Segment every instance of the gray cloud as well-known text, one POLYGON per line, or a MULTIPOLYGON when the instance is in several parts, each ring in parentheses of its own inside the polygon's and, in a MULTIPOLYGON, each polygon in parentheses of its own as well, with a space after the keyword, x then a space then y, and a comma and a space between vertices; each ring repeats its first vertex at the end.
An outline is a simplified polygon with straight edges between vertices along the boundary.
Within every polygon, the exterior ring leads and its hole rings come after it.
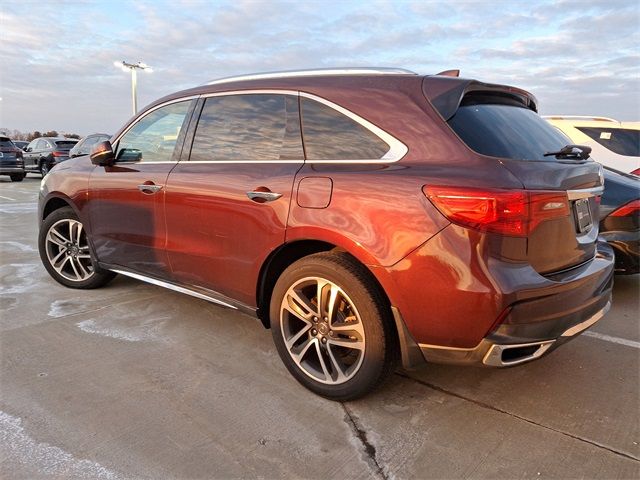
POLYGON ((68 4, 4 3, 0 12, 0 63, 4 66, 0 78, 0 126, 8 128, 75 131, 82 134, 116 130, 130 115, 130 82, 128 75, 112 67, 113 60, 144 61, 154 66, 155 73, 139 76, 139 105, 144 105, 165 94, 202 83, 213 78, 258 71, 350 65, 364 66, 383 65, 409 68, 424 74, 459 67, 464 75, 491 82, 514 84, 532 90, 541 101, 543 112, 607 115, 627 120, 639 118, 640 56, 636 51, 640 40, 640 8, 633 2, 611 0, 545 1, 537 3, 485 1, 441 2, 332 2, 328 1, 276 2, 242 0, 235 2, 137 2, 121 4, 78 3, 68 4), (37 7, 38 15, 29 15, 37 7))

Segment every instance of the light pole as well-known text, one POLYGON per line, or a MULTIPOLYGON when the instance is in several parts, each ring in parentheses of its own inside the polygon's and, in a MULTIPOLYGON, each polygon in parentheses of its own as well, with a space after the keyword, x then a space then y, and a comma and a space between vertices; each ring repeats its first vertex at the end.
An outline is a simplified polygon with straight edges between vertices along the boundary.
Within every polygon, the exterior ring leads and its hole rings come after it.
POLYGON ((132 98, 133 114, 135 115, 137 112, 137 71, 138 69, 146 71, 147 73, 151 73, 153 71, 151 67, 140 61, 135 64, 128 63, 124 61, 114 61, 114 66, 121 68, 124 72, 131 71, 132 98))

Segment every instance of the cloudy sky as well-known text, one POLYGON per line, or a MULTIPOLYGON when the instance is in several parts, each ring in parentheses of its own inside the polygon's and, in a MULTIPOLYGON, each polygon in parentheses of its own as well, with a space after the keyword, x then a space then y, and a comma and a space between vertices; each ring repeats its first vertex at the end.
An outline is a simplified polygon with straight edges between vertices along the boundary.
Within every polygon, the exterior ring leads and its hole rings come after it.
POLYGON ((167 93, 197 85, 218 77, 262 71, 337 66, 379 66, 402 67, 426 74, 459 67, 464 77, 515 85, 532 91, 540 101, 541 113, 605 115, 622 120, 640 120, 640 4, 637 0, 477 1, 365 1, 299 0, 291 2, 258 0, 208 1, 92 1, 0 0, 0 127, 25 131, 52 129, 83 134, 114 131, 131 116, 130 75, 114 67, 113 60, 142 61, 154 67, 154 73, 139 75, 138 95, 140 107, 167 93))

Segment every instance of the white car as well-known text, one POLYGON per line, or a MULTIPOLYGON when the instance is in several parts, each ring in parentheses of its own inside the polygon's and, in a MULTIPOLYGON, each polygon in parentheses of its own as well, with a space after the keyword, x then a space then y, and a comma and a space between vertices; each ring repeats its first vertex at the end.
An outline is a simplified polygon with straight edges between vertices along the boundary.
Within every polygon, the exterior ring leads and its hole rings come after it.
POLYGON ((584 145, 592 147, 591 158, 605 166, 622 172, 640 175, 640 122, 620 122, 610 118, 600 117, 551 115, 543 117, 550 123, 568 136, 573 144, 584 145))

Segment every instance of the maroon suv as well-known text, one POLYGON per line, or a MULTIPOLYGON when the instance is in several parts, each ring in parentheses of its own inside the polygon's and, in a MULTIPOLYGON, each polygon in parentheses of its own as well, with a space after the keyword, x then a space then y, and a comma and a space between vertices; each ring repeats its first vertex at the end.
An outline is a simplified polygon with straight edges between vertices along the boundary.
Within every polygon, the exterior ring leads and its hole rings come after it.
POLYGON ((508 367, 538 358, 595 323, 610 307, 613 266, 612 248, 598 240, 598 205, 603 183, 600 167, 588 157, 589 147, 566 145, 567 139, 537 115, 536 98, 521 89, 444 75, 420 76, 404 70, 364 69, 255 75, 221 80, 165 97, 147 107, 88 157, 73 158, 55 167, 43 180, 39 207, 41 260, 54 279, 71 288, 101 287, 119 273, 255 315, 271 330, 278 352, 292 376, 312 391, 333 399, 351 399, 367 393, 391 372, 398 360, 407 368, 426 361, 508 367))

